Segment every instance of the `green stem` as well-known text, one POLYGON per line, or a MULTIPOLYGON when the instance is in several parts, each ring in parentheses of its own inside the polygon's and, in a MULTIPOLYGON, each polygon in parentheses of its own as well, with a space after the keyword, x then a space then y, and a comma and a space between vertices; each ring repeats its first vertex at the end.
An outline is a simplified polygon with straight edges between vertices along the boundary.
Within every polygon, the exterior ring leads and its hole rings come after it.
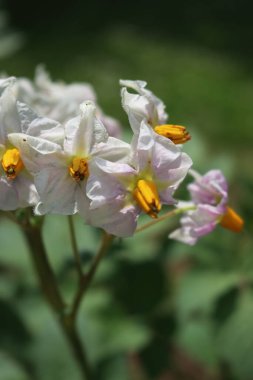
POLYGON ((72 249, 75 261, 78 274, 81 279, 83 276, 81 259, 79 253, 76 238, 74 227, 73 219, 72 215, 68 215, 68 220, 70 235, 72 249))
POLYGON ((66 313, 66 309, 64 301, 61 295, 53 272, 48 259, 47 256, 43 241, 41 227, 33 226, 29 223, 27 223, 25 229, 23 225, 23 230, 30 249, 30 255, 36 271, 44 296, 54 312, 58 315, 61 328, 68 341, 73 353, 82 373, 84 380, 92 380, 91 372, 83 344, 81 342, 76 330, 75 319, 70 319, 66 313))
POLYGON ((70 319, 75 320, 80 305, 84 295, 86 292, 95 274, 97 268, 102 258, 103 258, 111 244, 113 240, 114 236, 104 233, 103 239, 100 247, 91 265, 90 269, 87 274, 80 278, 79 285, 76 295, 73 302, 70 314, 70 319))
POLYGON ((147 223, 141 226, 136 229, 135 233, 141 232, 154 225, 164 220, 172 217, 178 215, 187 211, 194 210, 196 209, 196 206, 189 206, 187 207, 175 209, 164 214, 158 218, 156 219, 154 219, 147 223))

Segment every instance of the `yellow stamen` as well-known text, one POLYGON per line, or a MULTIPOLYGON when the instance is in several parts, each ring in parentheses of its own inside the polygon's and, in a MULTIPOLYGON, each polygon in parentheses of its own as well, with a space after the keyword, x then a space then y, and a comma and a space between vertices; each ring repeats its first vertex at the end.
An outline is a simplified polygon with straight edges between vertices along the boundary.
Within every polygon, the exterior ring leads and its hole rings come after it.
POLYGON ((243 220, 232 208, 228 207, 226 212, 222 218, 220 223, 222 226, 223 227, 231 230, 235 232, 241 232, 242 229, 244 225, 244 221, 243 220))
POLYGON ((69 172, 71 176, 75 181, 79 182, 85 179, 85 177, 88 177, 89 173, 88 164, 87 160, 84 158, 74 157, 71 164, 69 167, 69 172))
POLYGON ((133 195, 135 199, 144 212, 145 212, 150 216, 153 218, 157 218, 157 214, 161 209, 161 205, 159 197, 156 186, 153 182, 144 180, 138 180, 137 185, 133 191, 133 195))
POLYGON ((22 159, 21 159, 19 150, 15 148, 11 149, 8 149, 4 154, 2 158, 2 166, 6 174, 6 176, 10 179, 15 179, 18 174, 24 167, 24 165, 22 159))
POLYGON ((170 139, 171 140, 176 144, 182 144, 190 140, 191 138, 190 134, 187 131, 185 127, 177 125, 172 125, 167 124, 163 125, 159 125, 154 127, 155 132, 158 134, 170 139))

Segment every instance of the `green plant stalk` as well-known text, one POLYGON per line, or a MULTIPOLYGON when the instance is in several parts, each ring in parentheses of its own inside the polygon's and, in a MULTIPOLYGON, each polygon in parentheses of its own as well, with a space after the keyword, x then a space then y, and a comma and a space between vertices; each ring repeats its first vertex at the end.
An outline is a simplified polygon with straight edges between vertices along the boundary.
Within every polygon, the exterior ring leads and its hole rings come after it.
POLYGON ((108 250, 115 236, 104 233, 102 241, 99 249, 94 259, 88 272, 81 277, 79 281, 79 286, 76 294, 73 301, 72 307, 70 313, 70 319, 75 320, 82 300, 96 272, 98 266, 100 262, 108 250))
POLYGON ((136 229, 135 233, 141 232, 154 225, 160 222, 173 217, 174 216, 181 214, 187 211, 195 210, 196 208, 195 204, 194 206, 189 206, 182 208, 175 209, 166 213, 162 215, 158 218, 154 219, 147 223, 141 226, 136 229))
POLYGON ((52 309, 57 315, 59 319, 58 319, 63 332, 70 346, 82 373, 84 380, 92 380, 92 373, 87 358, 84 346, 79 337, 76 328, 76 319, 70 318, 66 311, 66 306, 58 287, 55 277, 47 256, 42 237, 42 226, 32 226, 31 223, 28 223, 22 228, 27 242, 29 246, 30 256, 32 261, 43 293, 45 298, 52 309))
POLYGON ((68 215, 67 218, 68 218, 68 222, 70 234, 71 244, 75 262, 77 271, 80 279, 81 278, 83 277, 82 267, 82 264, 80 256, 78 250, 77 242, 75 232, 73 220, 73 216, 72 215, 68 215))

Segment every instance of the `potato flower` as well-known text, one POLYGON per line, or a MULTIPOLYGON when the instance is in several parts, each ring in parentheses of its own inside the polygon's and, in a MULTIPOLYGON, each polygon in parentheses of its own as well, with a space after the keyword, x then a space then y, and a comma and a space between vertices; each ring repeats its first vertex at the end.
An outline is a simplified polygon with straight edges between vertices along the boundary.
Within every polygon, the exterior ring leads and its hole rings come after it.
POLYGON ((168 237, 181 241, 190 245, 194 245, 200 237, 212 232, 218 224, 235 232, 240 232, 243 227, 243 221, 237 213, 233 209, 228 206, 228 187, 226 179, 220 170, 211 170, 203 176, 194 171, 190 171, 196 180, 188 186, 192 201, 178 204, 178 207, 184 209, 184 207, 189 208, 189 210, 185 212, 181 218, 181 228, 177 229, 168 237))
MULTIPOLYGON (((79 82, 68 84, 63 83, 65 82, 56 82, 52 81, 49 75, 41 65, 36 70, 34 82, 26 78, 17 78, 15 88, 17 98, 31 107, 41 116, 56 120, 64 125, 69 120, 77 115, 79 111, 80 104, 87 100, 90 101, 96 102, 96 95, 92 86, 83 82, 79 82)), ((98 106, 96 108, 96 114, 104 124, 110 136, 119 137, 121 133, 121 128, 119 122, 115 119, 104 114, 98 106)))
POLYGON ((169 140, 156 134, 143 120, 139 129, 139 134, 134 135, 131 147, 131 156, 128 163, 111 162, 107 160, 97 158, 94 160, 95 166, 88 180, 87 187, 87 194, 91 201, 90 207, 92 211, 92 224, 102 228, 107 232, 113 235, 124 237, 131 236, 135 231, 138 217, 141 212, 148 214, 151 218, 156 218, 163 204, 173 205, 175 201, 173 198, 173 194, 186 175, 192 163, 190 157, 184 153, 169 140))
POLYGON ((65 137, 63 145, 53 141, 49 135, 47 139, 40 137, 33 137, 22 134, 13 134, 9 137, 22 152, 23 160, 26 166, 34 176, 35 185, 40 197, 40 201, 35 209, 35 213, 39 215, 49 213, 53 213, 69 215, 79 212, 87 222, 89 215, 89 200, 86 195, 86 187, 87 179, 91 173, 90 165, 95 157, 99 156, 113 160, 124 160, 129 152, 129 144, 120 141, 113 137, 109 137, 104 126, 95 116, 96 108, 93 102, 87 101, 80 106, 80 115, 72 119, 66 124, 65 131, 65 137))
POLYGON ((172 140, 176 144, 182 144, 190 140, 190 136, 185 127, 180 125, 166 124, 169 115, 165 111, 165 104, 149 90, 146 87, 147 83, 143 81, 120 80, 120 85, 123 86, 121 91, 122 105, 127 114, 134 133, 138 133, 141 121, 144 120, 153 128, 156 133, 172 140), (137 94, 128 93, 128 88, 129 88, 137 92, 137 94))
MULTIPOLYGON (((22 133, 33 134, 42 133, 46 134, 45 123, 41 123, 35 113, 24 104, 17 101, 12 91, 14 82, 13 78, 8 78, 4 83, 0 83, 0 85, 4 84, 4 89, 0 98, 0 158, 1 162, 0 171, 0 210, 13 210, 37 204, 38 196, 34 185, 32 176, 28 172, 25 166, 22 154, 9 137, 9 134, 24 132, 22 133)), ((58 128, 57 123, 52 122, 47 125, 53 135, 59 137, 59 133, 53 134, 58 128)))

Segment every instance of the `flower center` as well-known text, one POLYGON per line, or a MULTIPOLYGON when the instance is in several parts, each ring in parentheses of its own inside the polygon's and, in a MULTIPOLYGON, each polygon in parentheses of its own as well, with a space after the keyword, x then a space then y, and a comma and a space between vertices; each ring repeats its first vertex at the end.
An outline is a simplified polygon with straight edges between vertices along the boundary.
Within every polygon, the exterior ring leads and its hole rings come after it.
POLYGON ((244 223, 243 219, 232 209, 233 208, 227 207, 226 213, 223 216, 220 222, 221 226, 227 229, 229 229, 235 232, 241 232, 241 231, 243 227, 244 223))
POLYGON ((153 218, 157 218, 157 214, 161 209, 161 205, 156 185, 151 181, 149 181, 141 179, 142 180, 138 180, 137 184, 134 190, 133 191, 133 196, 143 211, 153 218))
POLYGON ((176 144, 182 144, 186 142, 191 139, 190 135, 187 131, 185 127, 177 125, 172 125, 167 124, 163 125, 159 125, 154 127, 155 132, 158 134, 170 139, 171 140, 176 144))
POLYGON ((79 182, 85 179, 85 177, 88 177, 89 173, 88 165, 88 161, 84 158, 74 157, 71 164, 69 167, 69 172, 71 176, 75 181, 79 182))
POLYGON ((18 174, 24 167, 24 165, 22 159, 21 159, 19 150, 15 148, 11 149, 8 149, 4 154, 2 158, 2 166, 6 174, 7 178, 11 179, 15 179, 18 174))

